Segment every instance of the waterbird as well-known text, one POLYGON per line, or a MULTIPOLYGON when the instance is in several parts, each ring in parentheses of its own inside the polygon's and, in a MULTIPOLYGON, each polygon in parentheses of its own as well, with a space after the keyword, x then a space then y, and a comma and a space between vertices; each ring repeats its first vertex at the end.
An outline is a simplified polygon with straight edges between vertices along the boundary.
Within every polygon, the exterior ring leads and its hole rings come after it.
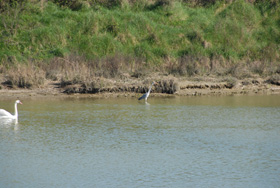
POLYGON ((15 114, 13 115, 7 111, 3 109, 0 109, 0 118, 4 118, 15 119, 17 120, 18 119, 18 115, 17 104, 21 104, 23 103, 19 100, 16 100, 14 106, 15 110, 15 114))
POLYGON ((158 83, 154 82, 152 82, 151 86, 149 88, 148 92, 147 92, 144 94, 139 98, 138 99, 138 100, 145 99, 146 103, 149 96, 153 85, 158 83))

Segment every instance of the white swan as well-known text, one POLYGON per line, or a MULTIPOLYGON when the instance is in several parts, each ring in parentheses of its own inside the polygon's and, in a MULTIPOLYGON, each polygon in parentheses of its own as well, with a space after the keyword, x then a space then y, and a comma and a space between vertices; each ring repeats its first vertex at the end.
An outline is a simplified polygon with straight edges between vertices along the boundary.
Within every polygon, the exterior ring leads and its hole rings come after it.
POLYGON ((17 120, 18 119, 18 115, 17 104, 22 104, 20 100, 16 100, 15 103, 14 108, 15 106, 15 114, 13 115, 7 111, 3 109, 0 109, 0 118, 4 118, 15 119, 17 120))

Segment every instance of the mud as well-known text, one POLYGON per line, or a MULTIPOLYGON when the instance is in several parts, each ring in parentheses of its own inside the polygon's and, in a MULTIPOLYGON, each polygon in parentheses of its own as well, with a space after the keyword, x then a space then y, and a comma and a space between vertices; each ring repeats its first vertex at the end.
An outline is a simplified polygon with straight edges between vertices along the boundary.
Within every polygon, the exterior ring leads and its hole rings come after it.
POLYGON ((220 81, 218 78, 201 80, 196 81, 195 79, 191 80, 184 78, 167 77, 161 78, 150 78, 144 81, 136 80, 132 81, 114 80, 107 80, 103 85, 91 83, 87 84, 83 83, 79 84, 72 84, 62 85, 57 81, 47 81, 43 86, 30 89, 11 88, 1 84, 0 94, 0 98, 15 98, 50 97, 96 97, 100 98, 117 97, 138 97, 147 91, 152 81, 150 80, 154 80, 158 83, 153 88, 150 97, 182 96, 223 95, 263 95, 280 94, 280 84, 268 82, 266 79, 258 78, 233 81, 234 83, 220 81))

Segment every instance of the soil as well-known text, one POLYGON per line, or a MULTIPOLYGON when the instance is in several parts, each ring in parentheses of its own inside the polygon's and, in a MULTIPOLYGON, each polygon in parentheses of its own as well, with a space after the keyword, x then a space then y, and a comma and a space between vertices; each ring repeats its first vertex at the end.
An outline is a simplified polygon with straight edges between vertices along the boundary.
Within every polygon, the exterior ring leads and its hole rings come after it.
POLYGON ((140 97, 148 88, 152 80, 156 80, 157 84, 154 86, 150 96, 152 97, 179 96, 199 96, 208 95, 212 96, 223 95, 263 95, 280 94, 280 83, 273 84, 266 82, 266 79, 260 78, 248 78, 244 80, 238 80, 234 81, 234 84, 224 81, 218 78, 207 77, 207 79, 203 78, 178 78, 167 76, 160 78, 158 77, 150 78, 144 82, 138 79, 126 81, 120 80, 107 80, 106 86, 95 88, 91 88, 82 84, 70 84, 62 87, 59 81, 53 81, 47 80, 44 85, 30 89, 12 88, 6 85, 0 85, 0 98, 19 98, 42 97, 95 97, 99 98, 118 97, 140 97))

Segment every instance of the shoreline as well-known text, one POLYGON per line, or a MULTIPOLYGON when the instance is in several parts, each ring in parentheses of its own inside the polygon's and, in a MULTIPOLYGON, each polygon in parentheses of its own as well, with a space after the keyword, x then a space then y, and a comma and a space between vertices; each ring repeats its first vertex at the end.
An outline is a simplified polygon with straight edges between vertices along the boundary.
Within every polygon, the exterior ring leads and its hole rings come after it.
MULTIPOLYGON (((158 92, 160 88, 153 88, 150 97, 162 97, 185 96, 224 96, 247 95, 280 95, 280 85, 273 84, 267 83, 262 79, 257 79, 245 80, 238 80, 233 87, 228 87, 228 82, 208 81, 198 81, 176 80, 177 88, 175 92, 171 94, 158 92)), ((82 85, 71 85, 66 87, 57 87, 57 82, 51 82, 49 81, 43 86, 36 88, 29 89, 15 88, 9 88, 5 87, 0 89, 0 99, 19 98, 47 97, 74 98, 109 98, 126 97, 137 98, 141 96, 143 92, 135 91, 129 91, 128 87, 127 85, 119 86, 116 90, 116 87, 112 87, 101 90, 103 92, 89 93, 83 93, 79 92, 67 93, 67 88, 75 87, 78 88, 82 85)), ((143 86, 139 85, 132 87, 140 87, 143 91, 143 86)))

